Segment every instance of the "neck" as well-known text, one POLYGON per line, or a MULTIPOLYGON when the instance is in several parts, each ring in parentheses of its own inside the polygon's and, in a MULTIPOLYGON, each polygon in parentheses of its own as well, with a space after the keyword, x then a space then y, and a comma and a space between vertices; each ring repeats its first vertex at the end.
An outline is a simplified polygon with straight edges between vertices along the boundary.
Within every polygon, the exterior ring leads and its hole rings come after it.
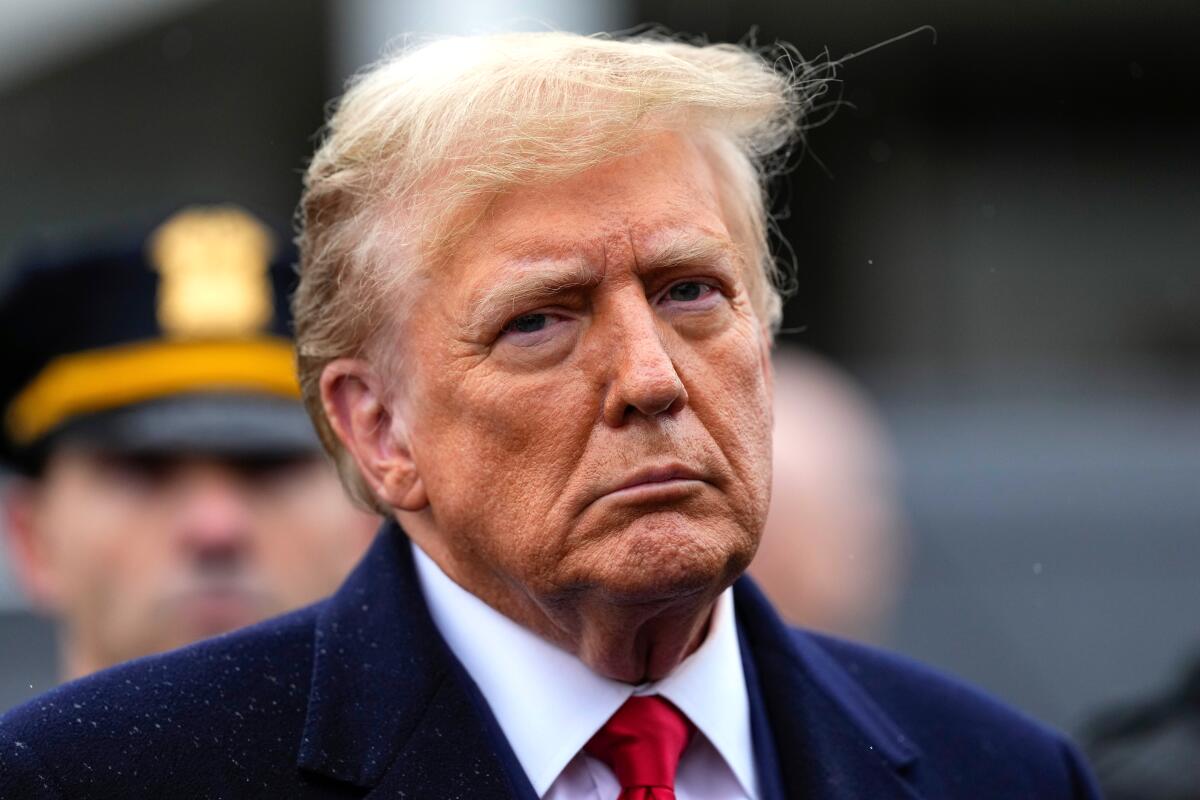
POLYGON ((669 674, 704 642, 714 606, 723 586, 701 595, 691 594, 670 600, 631 604, 610 597, 573 595, 568 598, 535 598, 525 595, 477 590, 469 584, 459 584, 514 621, 575 655, 596 673, 611 679, 633 684, 660 680, 669 674))
POLYGON ((694 597, 666 606, 626 606, 598 601, 576 612, 577 626, 572 651, 594 671, 609 678, 635 684, 659 680, 670 674, 683 660, 697 649, 706 637, 718 592, 713 596, 694 597))
POLYGON ((105 660, 90 649, 82 645, 76 638, 64 633, 60 635, 59 648, 59 677, 62 682, 74 680, 91 674, 111 665, 113 662, 105 660))
POLYGON ((714 586, 698 591, 693 588, 673 596, 668 593, 651 601, 639 600, 634 602, 593 589, 561 592, 539 598, 484 570, 473 570, 451 556, 436 537, 423 537, 413 529, 418 526, 405 526, 419 546, 451 580, 521 626, 576 656, 598 675, 627 683, 638 684, 663 679, 704 642, 715 603, 726 585, 714 586))

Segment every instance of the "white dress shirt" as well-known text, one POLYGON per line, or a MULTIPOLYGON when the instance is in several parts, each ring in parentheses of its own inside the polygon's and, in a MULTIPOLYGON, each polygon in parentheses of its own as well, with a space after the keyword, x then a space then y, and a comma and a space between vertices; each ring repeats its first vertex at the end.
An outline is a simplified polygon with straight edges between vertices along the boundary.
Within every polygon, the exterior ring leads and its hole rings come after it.
POLYGON ((673 703, 696 725, 697 733, 681 758, 676 780, 677 800, 758 800, 758 793, 747 696, 734 615, 732 589, 724 592, 716 603, 706 640, 665 679, 635 687, 594 674, 581 660, 515 623, 452 581, 418 546, 412 545, 422 590, 434 621, 446 642, 480 689, 538 796, 544 800, 614 800, 621 791, 615 776, 605 764, 582 752, 582 748, 630 696, 659 694, 673 703))

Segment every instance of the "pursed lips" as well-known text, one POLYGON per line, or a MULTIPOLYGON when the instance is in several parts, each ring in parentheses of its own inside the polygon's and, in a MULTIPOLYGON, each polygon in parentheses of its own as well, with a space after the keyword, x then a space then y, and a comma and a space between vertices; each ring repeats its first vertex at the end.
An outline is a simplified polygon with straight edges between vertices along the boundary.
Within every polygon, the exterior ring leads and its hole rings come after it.
POLYGON ((665 500, 688 493, 696 488, 693 484, 707 482, 703 474, 694 469, 681 464, 670 464, 640 469, 606 488, 596 496, 595 500, 607 498, 630 500, 665 500))

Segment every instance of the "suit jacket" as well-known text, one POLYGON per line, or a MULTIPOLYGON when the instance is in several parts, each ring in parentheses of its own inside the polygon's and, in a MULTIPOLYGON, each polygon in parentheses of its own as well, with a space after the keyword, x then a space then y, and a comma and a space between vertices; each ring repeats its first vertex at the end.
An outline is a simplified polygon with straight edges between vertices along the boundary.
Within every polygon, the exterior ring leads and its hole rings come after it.
MULTIPOLYGON (((258 625, 160 656, 137 660, 60 687, 0 717, 0 799, 46 798, 417 798, 421 800, 534 798, 530 785, 477 689, 442 640, 427 612, 404 534, 389 522, 346 583, 326 601, 258 625)), ((840 798, 1068 798, 1097 796, 1075 748, 1056 734, 975 690, 896 656, 858 645, 786 628, 749 580, 740 580, 735 595, 760 779, 765 800, 840 798)))

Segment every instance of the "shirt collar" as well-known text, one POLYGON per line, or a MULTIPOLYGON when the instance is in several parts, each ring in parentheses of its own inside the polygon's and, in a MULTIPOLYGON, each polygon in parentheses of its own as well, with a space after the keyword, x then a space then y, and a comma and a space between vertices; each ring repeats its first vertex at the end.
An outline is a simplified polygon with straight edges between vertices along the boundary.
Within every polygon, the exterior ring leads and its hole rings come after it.
POLYGON ((443 638, 478 686, 539 797, 543 797, 559 774, 617 709, 632 695, 661 694, 683 711, 721 755, 751 799, 757 797, 748 700, 738 641, 732 591, 727 589, 717 601, 706 640, 667 677, 657 682, 634 686, 597 675, 580 660, 504 616, 452 581, 416 544, 412 545, 421 588, 433 619, 443 638))

